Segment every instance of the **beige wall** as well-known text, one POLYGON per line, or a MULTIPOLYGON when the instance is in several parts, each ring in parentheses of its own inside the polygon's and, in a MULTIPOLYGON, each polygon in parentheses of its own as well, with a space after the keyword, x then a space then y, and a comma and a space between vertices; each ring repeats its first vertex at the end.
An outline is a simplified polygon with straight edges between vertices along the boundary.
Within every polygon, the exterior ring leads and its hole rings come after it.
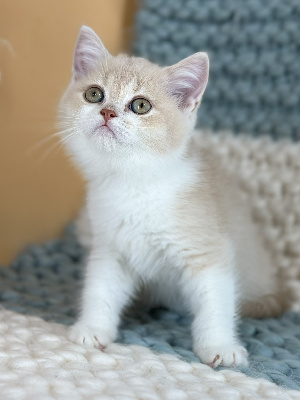
POLYGON ((132 23, 136 2, 132 0, 91 0, 87 1, 77 0, 0 0, 0 70, 1 74, 0 93, 0 264, 7 264, 28 243, 42 241, 60 234, 65 224, 73 218, 82 200, 83 184, 61 149, 57 147, 50 152, 51 147, 57 142, 53 138, 57 103, 70 78, 73 48, 81 24, 89 25, 99 34, 109 51, 116 53, 125 46, 132 31, 132 23), (51 139, 39 145, 46 137, 51 139))

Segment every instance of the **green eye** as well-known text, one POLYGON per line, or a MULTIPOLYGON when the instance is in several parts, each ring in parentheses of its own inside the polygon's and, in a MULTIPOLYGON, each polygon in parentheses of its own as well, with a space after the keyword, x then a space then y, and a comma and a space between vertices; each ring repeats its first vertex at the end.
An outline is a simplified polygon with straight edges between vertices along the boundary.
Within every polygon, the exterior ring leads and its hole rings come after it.
POLYGON ((102 102, 104 98, 104 94, 102 90, 100 88, 96 87, 91 87, 85 92, 84 96, 87 101, 91 103, 97 103, 102 102))
POLYGON ((152 107, 149 101, 143 98, 138 98, 134 100, 133 100, 130 105, 129 107, 134 113, 139 114, 144 114, 148 112, 152 107))

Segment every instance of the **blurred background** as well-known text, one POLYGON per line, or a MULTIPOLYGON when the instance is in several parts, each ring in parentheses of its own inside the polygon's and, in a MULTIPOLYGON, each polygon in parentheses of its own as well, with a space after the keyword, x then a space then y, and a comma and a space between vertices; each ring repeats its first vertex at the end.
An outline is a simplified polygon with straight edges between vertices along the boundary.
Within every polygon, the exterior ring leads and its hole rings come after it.
POLYGON ((87 2, 76 0, 32 0, 28 3, 21 0, 0 0, 0 138, 0 264, 8 264, 28 243, 38 243, 61 234, 66 224, 74 218, 82 201, 84 189, 83 183, 54 137, 57 104, 70 79, 73 51, 79 29, 82 24, 90 25, 99 35, 112 55, 124 50, 145 57, 162 65, 174 63, 196 51, 208 51, 210 59, 210 79, 199 114, 199 126, 211 128, 215 131, 226 129, 238 134, 269 135, 275 140, 283 138, 298 141, 300 137, 300 37, 299 32, 300 0, 252 0, 247 2, 239 0, 94 0, 87 2))

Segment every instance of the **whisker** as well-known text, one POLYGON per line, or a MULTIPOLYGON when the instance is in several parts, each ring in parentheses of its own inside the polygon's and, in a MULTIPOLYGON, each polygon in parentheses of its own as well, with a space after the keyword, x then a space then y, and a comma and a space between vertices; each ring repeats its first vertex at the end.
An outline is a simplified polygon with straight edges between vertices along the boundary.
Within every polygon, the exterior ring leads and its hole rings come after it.
POLYGON ((42 146, 46 143, 48 143, 50 140, 55 139, 56 136, 60 136, 63 134, 68 132, 69 131, 73 130, 73 128, 69 128, 53 134, 49 135, 48 135, 40 140, 36 143, 29 147, 25 153, 26 156, 30 156, 42 146))
POLYGON ((57 132, 52 135, 52 136, 56 137, 54 136, 62 136, 63 134, 69 132, 67 131, 72 131, 74 130, 73 126, 72 128, 68 128, 61 131, 57 132))
POLYGON ((29 147, 25 153, 26 156, 30 156, 43 145, 53 139, 55 137, 52 135, 50 135, 43 138, 36 143, 29 147))
POLYGON ((70 139, 70 137, 78 133, 76 131, 71 133, 65 137, 62 138, 51 146, 43 155, 39 160, 40 163, 44 162, 47 157, 55 150, 57 150, 62 147, 62 146, 66 141, 70 139))
POLYGON ((49 155, 55 150, 59 148, 61 144, 60 141, 58 141, 48 148, 48 149, 43 155, 42 154, 38 160, 38 164, 39 162, 40 164, 44 162, 49 155))

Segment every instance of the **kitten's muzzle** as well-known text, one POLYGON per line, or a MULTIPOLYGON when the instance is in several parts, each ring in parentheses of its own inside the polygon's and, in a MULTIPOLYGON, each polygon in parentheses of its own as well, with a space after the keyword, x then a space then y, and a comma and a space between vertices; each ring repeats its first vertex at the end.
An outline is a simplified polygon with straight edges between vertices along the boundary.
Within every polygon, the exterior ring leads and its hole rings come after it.
POLYGON ((100 113, 103 116, 105 123, 105 126, 109 120, 115 117, 117 117, 117 115, 115 111, 105 108, 101 110, 100 113))

